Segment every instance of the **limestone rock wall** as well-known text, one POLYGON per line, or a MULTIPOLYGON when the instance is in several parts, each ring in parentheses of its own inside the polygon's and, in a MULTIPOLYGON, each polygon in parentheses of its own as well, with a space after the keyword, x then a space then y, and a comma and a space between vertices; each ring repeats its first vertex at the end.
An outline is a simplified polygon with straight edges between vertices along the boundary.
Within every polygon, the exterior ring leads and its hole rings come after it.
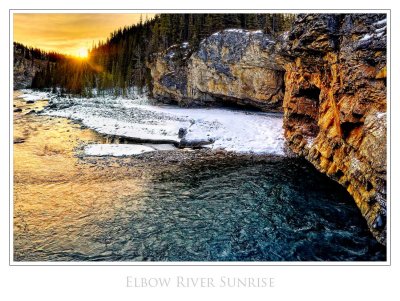
POLYGON ((299 15, 294 26, 282 48, 283 53, 287 58, 285 79, 284 116, 285 137, 290 148, 296 153, 305 157, 318 169, 345 186, 354 199, 374 236, 382 243, 386 245, 386 57, 386 16, 377 14, 351 14, 311 15, 299 15))
POLYGON ((238 29, 229 29, 214 34, 202 41, 197 51, 193 52, 188 44, 176 45, 164 52, 156 55, 148 65, 151 71, 154 83, 153 92, 154 97, 161 100, 171 99, 182 105, 207 104, 218 102, 228 102, 244 105, 248 105, 269 111, 282 111, 284 84, 284 71, 282 63, 278 61, 281 56, 276 56, 275 48, 276 40, 260 31, 249 31, 238 29))
POLYGON ((173 46, 165 52, 157 55, 149 64, 154 81, 153 95, 159 99, 171 99, 182 105, 203 104, 224 101, 249 105, 268 111, 280 110, 283 105, 285 135, 288 147, 295 153, 308 159, 316 168, 344 186, 353 197, 372 232, 379 242, 386 244, 386 66, 386 16, 382 14, 303 14, 298 16, 292 30, 276 40, 259 31, 227 30, 215 34, 202 41, 196 52, 186 44, 173 46))
POLYGON ((41 60, 36 59, 32 59, 28 60, 20 53, 14 50, 13 78, 13 86, 14 90, 19 89, 29 88, 32 84, 32 80, 36 72, 44 69, 46 65, 46 62, 41 60))
POLYGON ((150 68, 153 84, 152 93, 155 98, 159 100, 168 102, 172 100, 181 104, 186 103, 187 97, 188 82, 187 81, 187 62, 193 50, 188 43, 183 43, 180 45, 174 45, 170 47, 164 52, 154 54, 151 60, 147 64, 148 68, 150 68))

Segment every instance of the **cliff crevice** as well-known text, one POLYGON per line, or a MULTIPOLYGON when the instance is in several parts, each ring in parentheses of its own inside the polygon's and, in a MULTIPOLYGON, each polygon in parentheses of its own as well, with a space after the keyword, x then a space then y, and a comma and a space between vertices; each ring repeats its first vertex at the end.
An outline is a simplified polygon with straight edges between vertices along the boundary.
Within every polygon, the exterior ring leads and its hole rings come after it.
POLYGON ((372 233, 381 243, 386 244, 386 22, 385 15, 374 14, 338 15, 308 15, 299 15, 283 47, 284 51, 283 55, 287 57, 285 80, 286 90, 283 104, 285 113, 284 121, 285 135, 289 147, 296 153, 306 158, 319 170, 334 179, 347 188, 365 218, 372 233))
POLYGON ((196 52, 188 44, 176 45, 155 57, 149 64, 154 82, 153 94, 158 99, 171 99, 182 105, 207 104, 225 101, 259 108, 266 111, 284 111, 284 129, 288 147, 295 153, 306 158, 320 171, 343 185, 353 197, 373 234, 381 244, 386 244, 386 83, 386 14, 299 14, 291 31, 275 39, 261 32, 233 29, 215 33, 201 42, 196 52))

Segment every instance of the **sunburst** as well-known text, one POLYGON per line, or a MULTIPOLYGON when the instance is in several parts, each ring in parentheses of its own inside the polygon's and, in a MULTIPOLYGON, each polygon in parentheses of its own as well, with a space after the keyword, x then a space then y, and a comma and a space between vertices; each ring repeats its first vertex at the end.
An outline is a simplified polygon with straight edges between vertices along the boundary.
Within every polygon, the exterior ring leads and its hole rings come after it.
POLYGON ((79 48, 76 52, 76 56, 80 58, 81 59, 86 59, 88 56, 88 49, 83 47, 79 48))

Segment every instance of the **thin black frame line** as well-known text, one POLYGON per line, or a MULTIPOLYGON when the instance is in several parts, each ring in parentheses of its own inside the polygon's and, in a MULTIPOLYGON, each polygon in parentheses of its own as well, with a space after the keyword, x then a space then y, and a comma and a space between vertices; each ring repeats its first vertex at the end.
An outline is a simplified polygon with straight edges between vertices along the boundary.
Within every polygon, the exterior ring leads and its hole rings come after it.
MULTIPOLYGON (((273 262, 262 264, 247 265, 245 264, 168 264, 164 265, 150 264, 105 264, 98 265, 94 264, 35 264, 33 261, 32 264, 12 264, 11 257, 11 186, 11 126, 9 129, 9 266, 15 267, 20 266, 28 267, 35 266, 85 266, 89 267, 100 266, 110 266, 114 267, 123 266, 144 266, 149 267, 178 266, 182 267, 191 266, 236 266, 254 267, 279 266, 311 266, 309 267, 332 266, 368 267, 375 266, 383 266, 388 267, 392 265, 391 259, 392 251, 392 246, 391 242, 392 234, 391 228, 392 224, 392 217, 391 204, 389 204, 390 208, 390 228, 389 243, 390 255, 387 248, 386 252, 386 256, 391 255, 388 259, 381 264, 366 263, 364 264, 346 264, 342 261, 337 263, 344 263, 335 265, 327 264, 312 265, 302 264, 272 264, 273 262)), ((391 65, 391 52, 392 48, 391 39, 392 30, 391 25, 391 9, 305 9, 245 9, 131 9, 137 11, 223 11, 296 11, 358 11, 353 13, 355 14, 359 11, 369 11, 377 13, 378 11, 390 16, 390 22, 389 26, 390 30, 389 38, 390 44, 390 49, 389 56, 391 65)), ((89 11, 112 11, 131 10, 129 9, 9 9, 9 43, 11 43, 11 16, 14 11, 89 11)), ((391 142, 391 109, 389 112, 390 119, 389 150, 389 158, 391 163, 391 151, 392 147, 391 142)), ((389 82, 390 98, 390 103, 392 94, 391 79, 392 69, 390 64, 390 78, 389 82)), ((11 47, 9 47, 9 75, 11 74, 11 47)), ((9 127, 11 124, 11 98, 9 101, 9 127)), ((391 176, 391 167, 390 170, 389 176, 390 190, 389 198, 391 202, 391 185, 392 181, 391 176)), ((11 75, 9 77, 9 98, 11 94, 11 75)))

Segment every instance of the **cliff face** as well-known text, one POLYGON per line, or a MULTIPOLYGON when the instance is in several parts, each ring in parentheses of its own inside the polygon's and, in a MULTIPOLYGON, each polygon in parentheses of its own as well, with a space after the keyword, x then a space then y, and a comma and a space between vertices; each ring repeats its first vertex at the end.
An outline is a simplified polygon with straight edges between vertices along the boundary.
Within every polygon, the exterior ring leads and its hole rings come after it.
POLYGON ((28 88, 31 86, 33 77, 34 77, 35 73, 45 68, 47 62, 42 60, 34 59, 26 59, 20 50, 14 48, 14 53, 13 76, 13 84, 14 90, 19 89, 28 88))
POLYGON ((163 53, 157 54, 149 64, 154 82, 153 93, 154 97, 162 100, 168 98, 176 101, 181 105, 214 103, 220 101, 230 102, 242 105, 249 105, 266 110, 281 110, 283 98, 283 80, 284 70, 279 60, 280 56, 275 55, 275 40, 259 31, 250 31, 235 29, 231 29, 216 33, 202 41, 197 51, 193 52, 187 43, 173 46, 163 53))
POLYGON ((13 75, 14 81, 13 83, 14 89, 21 89, 30 87, 32 83, 32 80, 35 74, 39 69, 39 67, 30 60, 25 59, 23 56, 17 55, 14 53, 13 75))
POLYGON ((157 99, 163 101, 175 101, 181 104, 187 104, 188 97, 187 96, 187 83, 188 85, 187 76, 187 62, 193 50, 188 43, 183 43, 180 45, 173 45, 164 52, 154 54, 151 61, 147 65, 150 69, 153 82, 152 94, 157 99))
POLYGON ((348 15, 300 15, 282 48, 289 61, 285 66, 286 72, 285 76, 284 119, 285 136, 289 146, 294 152, 305 157, 318 169, 345 186, 354 199, 374 236, 382 243, 386 245, 386 22, 385 15, 348 15))
POLYGON ((266 110, 279 110, 283 93, 284 127, 288 146, 293 152, 308 159, 316 168, 344 186, 353 197, 372 232, 379 242, 386 245, 386 16, 377 14, 309 14, 298 16, 291 32, 283 35, 281 40, 277 41, 259 31, 227 30, 214 34, 203 41, 195 53, 187 44, 173 47, 156 57, 149 65, 154 79, 154 96, 159 99, 171 99, 183 105, 222 101, 227 101, 254 106, 266 110))

